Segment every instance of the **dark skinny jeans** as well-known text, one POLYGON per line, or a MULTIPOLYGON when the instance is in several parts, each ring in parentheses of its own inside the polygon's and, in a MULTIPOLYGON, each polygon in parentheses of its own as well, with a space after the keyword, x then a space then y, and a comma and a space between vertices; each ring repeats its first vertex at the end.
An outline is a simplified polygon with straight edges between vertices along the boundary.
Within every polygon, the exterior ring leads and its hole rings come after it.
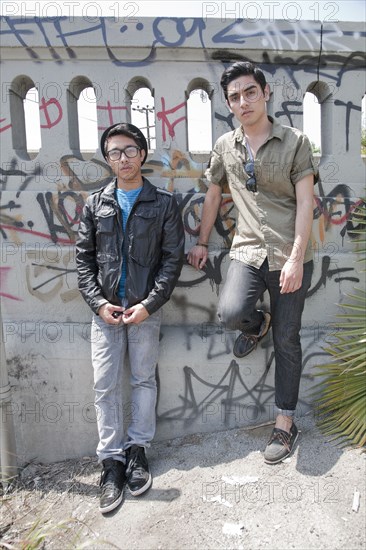
POLYGON ((218 309, 218 315, 225 328, 231 330, 239 330, 248 334, 258 334, 264 317, 262 311, 255 308, 259 298, 265 291, 269 290, 270 302, 270 310, 272 317, 272 329, 275 358, 275 403, 281 414, 293 416, 297 405, 302 366, 302 352, 300 339, 301 321, 306 294, 310 286, 313 269, 313 261, 304 264, 304 269, 302 285, 300 289, 292 293, 280 294, 279 280, 281 271, 269 271, 267 258, 259 269, 235 260, 231 260, 225 284, 220 297, 218 309))

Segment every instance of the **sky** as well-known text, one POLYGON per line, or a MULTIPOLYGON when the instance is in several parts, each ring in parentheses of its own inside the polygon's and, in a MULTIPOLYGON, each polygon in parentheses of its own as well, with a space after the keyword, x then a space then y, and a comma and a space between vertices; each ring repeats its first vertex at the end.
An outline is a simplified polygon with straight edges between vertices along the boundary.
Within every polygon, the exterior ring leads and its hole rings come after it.
POLYGON ((165 0, 161 1, 152 0, 148 1, 130 0, 117 2, 104 0, 95 1, 83 0, 68 0, 60 1, 42 0, 34 1, 2 0, 0 4, 0 14, 9 16, 34 15, 41 17, 52 17, 62 15, 69 15, 94 17, 98 16, 141 17, 216 17, 224 20, 230 18, 264 19, 320 20, 325 22, 350 21, 366 21, 366 2, 362 0, 339 0, 335 1, 323 0, 304 0, 290 1, 286 0, 230 1, 165 0))
MULTIPOLYGON (((304 20, 329 22, 348 21, 366 21, 366 2, 362 0, 339 0, 334 2, 327 0, 305 0, 290 1, 286 0, 232 1, 165 0, 161 1, 112 1, 66 0, 62 1, 40 0, 33 2, 2 0, 0 4, 0 14, 14 17, 25 16, 55 17, 63 15, 93 17, 101 16, 120 17, 187 17, 220 18, 223 22, 227 19, 240 18, 256 20, 261 19, 267 20, 288 19, 294 22, 304 20)), ((98 146, 96 136, 90 140, 90 136, 95 136, 96 116, 89 98, 84 105, 80 101, 79 110, 80 134, 88 136, 83 149, 93 149, 98 146)), ((319 119, 320 115, 319 107, 316 103, 315 96, 308 94, 309 98, 305 102, 304 107, 310 115, 304 118, 304 131, 316 145, 320 146, 320 124, 314 124, 314 120, 319 119)), ((29 117, 33 120, 38 118, 36 97, 33 92, 25 103, 25 107, 29 113, 29 117)), ((33 132, 27 139, 29 149, 40 149, 40 136, 33 132)), ((134 112, 132 121, 140 127, 146 123, 145 115, 134 112)), ((192 107, 193 116, 204 116, 204 111, 207 101, 196 108, 192 107)), ((202 144, 203 137, 196 132, 197 142, 202 144)), ((142 99, 141 106, 152 105, 149 101, 142 99)), ((211 148, 206 143, 204 150, 211 148)), ((365 111, 365 100, 363 104, 365 111)))

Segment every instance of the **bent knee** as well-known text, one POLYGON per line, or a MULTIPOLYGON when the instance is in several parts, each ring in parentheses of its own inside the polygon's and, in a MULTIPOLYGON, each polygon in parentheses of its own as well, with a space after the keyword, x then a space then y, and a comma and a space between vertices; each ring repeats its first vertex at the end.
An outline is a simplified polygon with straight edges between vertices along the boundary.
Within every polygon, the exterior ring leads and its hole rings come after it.
POLYGON ((235 330, 242 324, 243 320, 243 312, 236 308, 229 308, 224 305, 223 306, 219 306, 218 311, 218 316, 220 320, 225 326, 225 327, 230 329, 235 330))

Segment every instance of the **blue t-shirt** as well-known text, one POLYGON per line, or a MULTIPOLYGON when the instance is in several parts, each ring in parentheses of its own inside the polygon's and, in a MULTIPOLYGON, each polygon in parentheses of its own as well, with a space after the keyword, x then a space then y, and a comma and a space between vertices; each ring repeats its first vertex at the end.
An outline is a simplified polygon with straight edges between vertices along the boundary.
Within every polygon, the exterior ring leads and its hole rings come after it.
MULTIPOLYGON (((142 186, 137 189, 126 191, 120 188, 116 188, 116 198, 121 209, 122 214, 123 232, 125 233, 128 218, 131 210, 134 204, 142 189, 142 186)), ((120 279, 118 293, 119 298, 122 299, 125 295, 125 283, 126 279, 127 267, 126 263, 127 259, 123 253, 123 260, 121 277, 120 279)))

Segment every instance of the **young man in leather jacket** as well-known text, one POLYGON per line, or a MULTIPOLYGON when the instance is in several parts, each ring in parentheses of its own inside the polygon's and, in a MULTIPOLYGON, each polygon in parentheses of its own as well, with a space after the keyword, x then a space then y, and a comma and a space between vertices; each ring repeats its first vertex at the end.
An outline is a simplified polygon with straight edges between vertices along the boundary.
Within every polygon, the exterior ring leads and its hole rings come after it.
POLYGON ((161 308, 169 299, 179 277, 183 263, 184 247, 184 230, 176 200, 172 194, 151 184, 142 174, 141 168, 146 159, 148 150, 146 139, 140 130, 132 124, 122 123, 109 127, 101 137, 101 151, 116 177, 107 186, 88 197, 81 216, 76 252, 79 291, 93 312, 91 339, 95 400, 99 438, 97 456, 102 466, 100 510, 104 514, 117 507, 123 499, 123 489, 126 482, 132 495, 139 495, 151 487, 152 479, 145 452, 155 433, 155 410, 157 391, 155 373, 158 355, 161 308), (131 390, 129 423, 125 434, 123 426, 123 412, 127 411, 122 399, 121 383, 127 356, 130 364, 130 382, 131 390))

